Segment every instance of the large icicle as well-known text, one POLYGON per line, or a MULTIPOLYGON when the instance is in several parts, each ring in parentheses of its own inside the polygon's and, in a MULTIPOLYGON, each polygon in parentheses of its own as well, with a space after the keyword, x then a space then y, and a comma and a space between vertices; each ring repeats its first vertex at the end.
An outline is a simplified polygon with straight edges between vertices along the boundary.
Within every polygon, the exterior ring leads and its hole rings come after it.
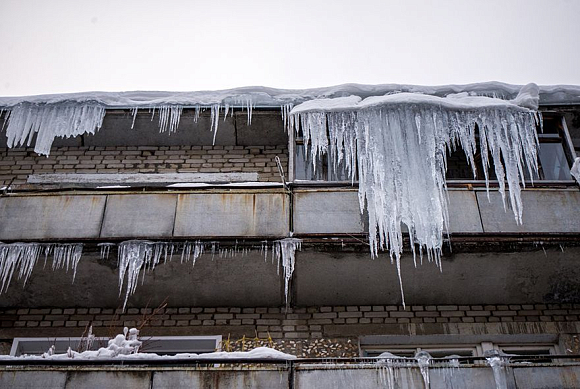
POLYGON ((273 245, 273 256, 277 261, 279 266, 281 261, 285 283, 285 301, 287 307, 289 304, 289 288, 290 280, 293 274, 295 266, 295 254, 296 250, 301 250, 302 240, 294 238, 287 238, 275 241, 273 245))
POLYGON ((94 134, 101 126, 105 113, 105 109, 102 105, 93 103, 47 104, 22 103, 10 108, 6 132, 7 138, 7 144, 9 148, 20 146, 31 146, 34 135, 37 133, 34 151, 39 154, 48 155, 53 142, 56 137, 62 137, 66 138, 83 134, 94 134))
POLYGON ((121 295, 126 274, 127 281, 123 309, 125 309, 129 296, 134 293, 137 285, 138 278, 142 268, 153 270, 160 260, 163 255, 166 261, 173 251, 173 243, 154 242, 137 240, 131 240, 120 243, 118 247, 119 285, 119 295, 121 295))
POLYGON ((76 277, 77 267, 79 262, 81 258, 83 248, 83 244, 79 243, 77 244, 61 244, 52 246, 51 248, 53 252, 53 270, 66 268, 67 273, 70 267, 73 272, 73 284, 76 277))
POLYGON ((24 285, 30 276, 38 258, 42 250, 42 245, 35 243, 20 243, 6 244, 0 243, 0 276, 2 280, 2 285, 0 289, 0 293, 5 292, 10 284, 14 272, 18 269, 18 279, 24 279, 24 285))
MULTIPOLYGON (((539 118, 535 110, 516 105, 514 102, 479 96, 470 96, 465 93, 444 98, 410 93, 401 93, 362 99, 356 96, 309 101, 294 108, 290 116, 290 126, 296 131, 302 131, 306 145, 310 144, 311 160, 315 164, 320 155, 327 152, 335 158, 334 164, 345 163, 348 174, 358 171, 360 210, 368 210, 370 250, 373 257, 381 250, 389 249, 392 262, 396 261, 400 279, 400 257, 403 247, 402 225, 406 226, 409 232, 413 253, 416 245, 439 264, 444 232, 448 229, 448 214, 445 176, 446 168, 446 150, 460 143, 475 173, 476 137, 479 133, 481 155, 488 184, 487 169, 492 161, 499 183, 499 191, 505 203, 505 181, 508 185, 510 204, 517 222, 521 224, 522 212, 519 183, 524 184, 524 169, 533 177, 537 170, 537 142, 536 127, 539 118)), ((528 107, 537 101, 538 87, 532 84, 523 88, 521 94, 514 100, 528 107)))
POLYGON ((52 270, 64 268, 67 270, 71 268, 73 272, 73 283, 76 275, 76 270, 82 254, 83 244, 56 244, 34 243, 14 243, 8 244, 0 243, 0 277, 2 281, 2 285, 0 289, 0 293, 5 292, 10 284, 14 272, 18 269, 18 279, 24 279, 24 284, 26 284, 41 253, 45 253, 45 260, 51 253, 53 258, 52 270))

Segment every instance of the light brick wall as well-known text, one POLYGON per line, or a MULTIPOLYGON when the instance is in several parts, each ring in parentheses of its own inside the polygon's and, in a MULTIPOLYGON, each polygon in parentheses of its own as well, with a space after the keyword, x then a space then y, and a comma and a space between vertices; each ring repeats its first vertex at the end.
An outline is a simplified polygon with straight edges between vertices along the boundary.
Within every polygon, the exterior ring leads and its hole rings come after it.
POLYGON ((277 146, 178 146, 100 147, 96 146, 78 147, 61 147, 52 149, 49 157, 41 156, 28 149, 12 149, 0 148, 0 183, 7 184, 15 177, 14 184, 25 184, 29 174, 55 173, 156 173, 205 172, 209 173, 226 172, 259 172, 259 181, 279 182, 280 178, 274 157, 279 156, 286 174, 288 162, 288 152, 286 144, 277 146))
POLYGON ((567 328, 580 318, 580 304, 516 304, 512 305, 475 305, 409 306, 405 308, 395 305, 367 306, 334 306, 291 308, 287 312, 280 308, 255 307, 251 308, 227 307, 195 307, 165 308, 152 316, 152 308, 129 308, 124 314, 120 309, 104 308, 67 308, 9 309, 0 310, 0 342, 9 343, 11 337, 20 336, 81 336, 92 323, 96 336, 113 336, 123 327, 141 326, 143 319, 148 318, 142 330, 142 336, 167 335, 221 335, 232 340, 232 346, 240 347, 239 339, 246 338, 258 345, 267 345, 268 341, 277 348, 304 356, 358 356, 358 335, 397 333, 395 329, 411 325, 429 324, 434 328, 448 325, 479 326, 514 325, 518 324, 532 326, 534 332, 541 332, 540 327, 553 328, 567 328))

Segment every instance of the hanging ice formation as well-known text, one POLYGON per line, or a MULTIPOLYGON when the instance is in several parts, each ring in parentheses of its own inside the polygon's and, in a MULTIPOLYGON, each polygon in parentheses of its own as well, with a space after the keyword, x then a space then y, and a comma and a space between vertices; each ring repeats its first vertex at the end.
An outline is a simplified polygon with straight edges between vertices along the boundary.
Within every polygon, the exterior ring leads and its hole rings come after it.
MULTIPOLYGON (((125 309, 129 296, 135 292, 141 271, 153 270, 163 259, 165 263, 172 260, 174 253, 181 249, 180 263, 191 261, 194 267, 198 258, 206 252, 210 253, 213 259, 215 254, 219 254, 219 258, 229 258, 239 255, 247 255, 254 247, 241 246, 236 245, 230 248, 220 248, 218 242, 203 242, 199 241, 179 243, 165 242, 157 242, 137 240, 124 241, 118 245, 119 289, 119 295, 123 294, 123 286, 126 282, 123 307, 125 309)), ((272 242, 271 248, 268 247, 268 242, 261 242, 260 246, 255 247, 266 259, 269 248, 272 252, 272 261, 277 263, 278 269, 282 268, 285 284, 285 299, 287 304, 289 300, 289 283, 294 270, 295 258, 295 251, 301 249, 301 239, 287 238, 272 242)), ((101 246, 101 259, 108 257, 110 247, 115 244, 106 243, 101 246)))
POLYGON ((30 103, 22 103, 11 108, 8 112, 6 133, 7 137, 7 144, 9 148, 20 146, 30 146, 36 133, 36 140, 34 151, 39 154, 48 155, 52 144, 56 136, 65 138, 85 134, 93 134, 101 127, 105 113, 105 107, 95 103, 76 103, 52 105, 48 104, 39 105, 30 103))
POLYGON ((442 97, 409 93, 402 93, 369 97, 363 100, 357 96, 308 101, 293 108, 288 119, 290 128, 303 134, 305 143, 310 145, 311 159, 314 164, 323 152, 335 157, 334 164, 344 163, 348 174, 354 179, 358 174, 360 210, 368 210, 370 250, 374 258, 380 250, 389 249, 391 260, 396 262, 400 280, 400 258, 403 248, 402 224, 406 226, 409 232, 413 255, 417 244, 422 259, 423 251, 439 265, 444 232, 448 229, 448 213, 445 174, 447 165, 446 152, 460 145, 464 151, 475 176, 476 168, 474 156, 478 150, 476 139, 479 134, 479 145, 487 187, 489 180, 487 169, 493 162, 501 196, 506 208, 505 181, 509 190, 509 201, 517 223, 522 222, 522 205, 520 195, 520 184, 524 184, 524 170, 532 177, 537 171, 537 141, 536 126, 541 123, 537 110, 539 88, 534 84, 524 86, 515 100, 507 101, 464 93, 442 97))
POLYGON ((285 302, 287 307, 289 303, 289 288, 290 280, 293 274, 295 266, 295 254, 296 250, 301 250, 302 240, 294 238, 287 238, 275 241, 273 247, 273 258, 276 258, 278 264, 278 268, 280 268, 280 258, 282 261, 282 266, 285 283, 285 302))
MULTIPOLYGON (((36 153, 48 156, 54 139, 58 137, 65 138, 86 134, 94 134, 101 128, 106 111, 107 105, 92 101, 86 102, 71 101, 64 103, 43 103, 21 102, 14 106, 0 109, 0 115, 6 111, 5 119, 7 142, 9 148, 31 145, 36 134, 34 149, 36 153)), ((149 106, 137 106, 131 107, 132 122, 130 128, 133 129, 139 109, 149 109, 152 121, 158 113, 159 130, 162 133, 167 132, 172 135, 178 129, 184 107, 190 107, 189 105, 179 104, 161 104, 149 106)), ((192 120, 197 124, 201 112, 209 107, 211 113, 210 130, 213 134, 213 144, 216 140, 221 109, 225 120, 229 112, 233 113, 229 103, 223 102, 206 105, 194 104, 195 113, 192 120)), ((251 123, 254 104, 250 98, 234 100, 247 110, 247 120, 250 125, 251 123)))
POLYGON ((16 243, 8 244, 0 243, 0 275, 2 282, 0 293, 5 292, 9 285, 15 271, 18 270, 18 278, 23 279, 25 285, 29 278, 36 263, 40 255, 44 252, 46 260, 51 253, 53 260, 52 269, 54 270, 66 268, 67 272, 70 267, 73 273, 73 283, 76 275, 77 266, 81 258, 83 246, 82 244, 52 244, 30 243, 16 243))

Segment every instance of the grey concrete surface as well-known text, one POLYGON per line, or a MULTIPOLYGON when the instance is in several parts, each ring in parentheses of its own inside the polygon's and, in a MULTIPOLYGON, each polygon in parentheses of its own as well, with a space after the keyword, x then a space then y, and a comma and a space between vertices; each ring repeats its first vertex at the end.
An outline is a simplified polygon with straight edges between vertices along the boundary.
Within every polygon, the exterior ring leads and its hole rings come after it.
POLYGON ((580 366, 565 366, 557 368, 534 366, 528 366, 530 367, 514 369, 515 380, 518 388, 541 389, 549 388, 568 389, 573 389, 580 388, 580 366))
POLYGON ((222 183, 253 182, 258 181, 258 172, 232 172, 230 173, 122 173, 57 173, 53 174, 49 173, 33 174, 29 175, 27 179, 27 183, 34 184, 64 184, 68 183, 94 185, 127 185, 138 184, 145 185, 158 184, 193 183, 222 183))
MULTIPOLYGON (((564 252, 554 249, 543 251, 539 247, 537 251, 513 253, 467 253, 451 255, 443 258, 441 271, 432 263, 425 262, 415 268, 412 255, 403 255, 401 262, 402 282, 407 305, 452 304, 489 304, 539 302, 571 302, 580 300, 580 271, 578 267, 579 248, 565 248, 564 252)), ((398 304, 402 303, 396 266, 391 264, 386 253, 373 260, 368 253, 336 253, 305 250, 297 254, 294 282, 295 303, 300 306, 323 305, 369 305, 398 304)))
POLYGON ((344 233, 361 233, 365 232, 365 222, 360 212, 357 189, 352 190, 330 191, 296 191, 294 194, 294 232, 298 234, 317 233, 327 233, 331 234, 344 233))
MULTIPOLYGON (((580 248, 552 249, 532 251, 534 252, 459 254, 443 258, 443 272, 429 262, 414 268, 411 255, 402 256, 403 287, 407 305, 481 304, 564 303, 580 301, 580 248)), ((257 249, 246 255, 217 254, 212 258, 211 252, 202 255, 193 266, 191 262, 180 263, 180 253, 167 263, 162 263, 153 270, 145 273, 144 284, 139 281, 135 294, 129 298, 128 306, 158 306, 165 298, 171 306, 261 306, 280 307, 284 300, 282 272, 257 249)), ((296 306, 345 305, 397 305, 402 303, 396 268, 385 255, 373 260, 368 253, 318 252, 309 249, 296 253, 296 266, 291 290, 296 306)), ((122 305, 123 297, 119 297, 116 253, 114 249, 107 261, 100 260, 98 252, 84 253, 79 263, 74 285, 72 281, 72 271, 43 269, 43 260, 37 263, 26 286, 15 277, 0 301, 0 307, 105 307, 116 308, 122 305)))
POLYGON ((51 389, 60 389, 65 387, 67 376, 67 372, 53 371, 9 371, 5 370, 0 372, 0 388, 13 388, 30 389, 34 388, 51 389))
MULTIPOLYGON (((208 111, 201 114, 197 123, 194 122, 194 110, 185 110, 182 114, 178 129, 173 133, 159 133, 159 116, 157 110, 152 120, 150 113, 145 109, 140 110, 136 118, 134 128, 131 128, 133 117, 130 112, 107 112, 103 122, 102 128, 93 135, 83 135, 85 146, 162 146, 197 145, 212 145, 214 134, 211 130, 211 119, 208 111)), ((229 117, 225 121, 220 118, 215 145, 235 145, 235 130, 233 118, 229 117)))
MULTIPOLYGON (((488 389, 497 387, 492 369, 486 366, 481 367, 463 368, 435 368, 429 369, 430 383, 430 389, 488 389)), ((504 373, 503 378, 510 383, 505 389, 509 388, 513 389, 513 375, 504 373)), ((528 388, 526 385, 521 388, 528 388)))
POLYGON ((175 237, 190 236, 220 236, 224 237, 240 236, 244 237, 263 236, 271 236, 282 237, 287 236, 289 229, 289 213, 287 195, 279 191, 275 193, 220 193, 180 194, 178 200, 174 233, 175 237))
POLYGON ((173 230, 176 206, 177 202, 177 196, 173 194, 147 194, 139 195, 133 194, 131 195, 109 195, 107 201, 101 233, 101 237, 105 238, 118 237, 145 237, 156 238, 171 237, 173 230))
MULTIPOLYGON (((0 388, 7 388, 140 388, 163 389, 171 388, 248 389, 274 389, 281 388, 312 389, 373 389, 383 387, 390 387, 404 389, 422 389, 426 387, 424 380, 418 367, 405 367, 373 366, 357 367, 350 364, 350 368, 329 365, 316 367, 307 365, 298 365, 292 373, 285 366, 281 366, 279 371, 256 368, 243 369, 205 368, 196 369, 186 368, 168 368, 143 367, 139 369, 123 369, 107 367, 79 367, 75 366, 59 368, 59 371, 48 371, 42 368, 28 367, 13 371, 5 370, 0 372, 0 388), (293 375, 294 386, 290 385, 289 374, 293 375)), ((518 389, 544 389, 548 388, 571 389, 579 387, 580 367, 576 364, 567 366, 538 366, 514 365, 500 373, 507 383, 507 388, 518 389)), ((463 389, 467 388, 482 389, 495 388, 496 384, 492 368, 485 366, 463 366, 459 368, 448 368, 432 367, 428 369, 430 389, 463 389)))
POLYGON ((243 371, 170 371, 156 372, 153 377, 152 388, 157 389, 203 388, 208 389, 267 389, 288 388, 288 371, 249 370, 243 371))
POLYGON ((235 118, 237 133, 237 144, 245 146, 262 145, 279 145, 288 143, 288 136, 286 131, 283 126, 280 113, 274 112, 253 111, 252 116, 252 123, 248 125, 247 112, 235 112, 235 118))
POLYGON ((295 389, 334 389, 339 388, 358 389, 395 388, 410 388, 421 389, 425 387, 420 373, 418 368, 381 369, 380 367, 360 369, 352 368, 348 369, 342 368, 330 369, 297 369, 296 373, 295 384, 295 389))
POLYGON ((105 388, 110 389, 141 389, 150 387, 151 377, 152 372, 146 371, 84 371, 69 371, 67 374, 67 380, 64 389, 101 389, 105 388))
MULTIPOLYGON (((166 298, 169 306, 280 306, 283 301, 283 283, 276 264, 269 260, 265 263, 263 254, 259 250, 246 255, 239 254, 234 256, 207 253, 198 258, 194 267, 191 261, 180 263, 180 253, 167 263, 161 263, 152 271, 146 272, 143 285, 140 278, 134 295, 128 298, 128 307, 158 307, 166 298)), ((7 292, 3 294, 0 303, 2 307, 15 306, 24 307, 30 304, 36 306, 67 307, 74 306, 119 308, 123 303, 125 289, 119 294, 116 250, 112 250, 109 259, 105 261, 99 260, 99 253, 84 254, 79 263, 75 280, 73 285, 71 271, 59 270, 53 271, 48 264, 44 270, 44 261, 38 261, 26 286, 15 276, 7 292)))
POLYGON ((501 195, 495 191, 490 192, 490 201, 488 201, 486 191, 477 191, 477 197, 484 229, 485 232, 580 232, 580 217, 576 216, 580 207, 580 191, 573 189, 571 190, 528 190, 522 191, 523 214, 523 221, 521 225, 516 224, 513 212, 509 206, 509 194, 506 192, 507 211, 504 211, 501 195))
POLYGON ((483 229, 479 212, 478 205, 475 193, 473 191, 459 190, 448 190, 449 202, 448 208, 449 216, 449 232, 452 233, 458 232, 465 233, 478 233, 483 232, 483 229))
MULTIPOLYGON (((0 198, 0 239, 9 240, 54 239, 64 238, 77 239, 98 237, 103 210, 106 206, 102 237, 150 238, 163 237, 200 237, 251 237, 262 236, 283 237, 289 234, 289 196, 279 189, 236 190, 230 189, 178 194, 147 194, 139 195, 132 193, 109 195, 108 203, 104 203, 105 195, 19 195, 0 198)), ((450 233, 463 233, 580 233, 580 218, 572 217, 580 207, 580 190, 529 190, 522 192, 524 207, 523 225, 516 225, 512 211, 504 212, 499 193, 490 192, 491 204, 484 191, 451 190, 449 196, 450 233)), ((360 215, 356 190, 297 190, 294 194, 293 214, 295 234, 356 234, 365 232, 366 216, 360 215)))
POLYGON ((24 196, 4 197, 0 198, 0 240, 43 239, 57 239, 68 238, 73 239, 98 238, 104 211, 106 195, 83 195, 79 196, 67 195, 48 196, 24 196))

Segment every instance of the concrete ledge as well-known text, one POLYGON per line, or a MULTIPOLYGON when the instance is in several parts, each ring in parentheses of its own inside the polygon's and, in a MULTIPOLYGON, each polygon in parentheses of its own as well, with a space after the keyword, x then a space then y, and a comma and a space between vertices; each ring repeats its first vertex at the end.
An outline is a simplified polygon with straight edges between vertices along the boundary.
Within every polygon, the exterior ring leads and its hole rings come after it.
POLYGON ((175 212, 177 200, 177 196, 173 194, 148 194, 138 195, 133 194, 129 195, 109 195, 107 201, 101 234, 102 238, 121 237, 135 237, 168 238, 172 235, 175 216, 175 212))
POLYGON ((490 202, 485 191, 477 191, 477 196, 484 232, 522 232, 526 233, 537 232, 580 232, 580 218, 578 214, 580 207, 580 191, 576 190, 523 190, 522 194, 523 212, 523 221, 521 225, 516 224, 513 212, 509 207, 509 194, 506 193, 507 210, 504 209, 500 194, 496 191, 490 191, 490 202))
POLYGON ((174 237, 194 236, 225 237, 244 236, 242 237, 273 236, 279 237, 287 236, 289 229, 289 213, 287 196, 282 193, 214 193, 210 194, 180 194, 178 199, 174 233, 174 237))
POLYGON ((104 211, 106 195, 90 195, 82 196, 68 195, 50 196, 38 195, 36 196, 24 196, 4 197, 0 198, 0 240, 64 239, 77 239, 98 238, 104 211))

